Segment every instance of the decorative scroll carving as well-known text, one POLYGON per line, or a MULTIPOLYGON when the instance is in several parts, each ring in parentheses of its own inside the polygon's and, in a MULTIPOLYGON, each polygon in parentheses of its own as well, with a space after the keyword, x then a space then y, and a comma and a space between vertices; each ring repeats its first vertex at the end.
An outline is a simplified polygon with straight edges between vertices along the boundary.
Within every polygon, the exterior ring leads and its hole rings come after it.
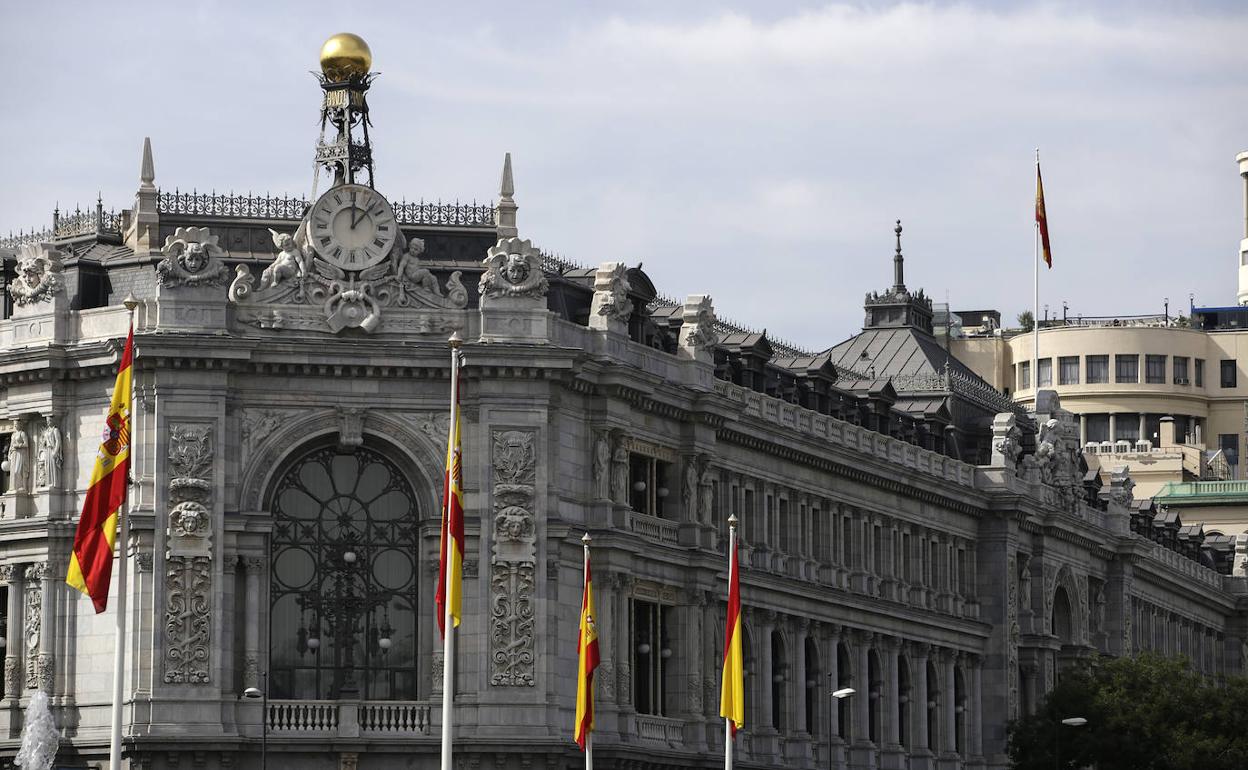
POLYGON ((596 672, 594 681, 603 702, 610 703, 614 701, 615 695, 615 673, 613 661, 605 660, 600 663, 596 672))
POLYGON ((164 665, 164 682, 176 684, 204 684, 209 682, 209 649, 211 622, 211 590, 212 570, 211 559, 206 556, 167 556, 165 587, 166 594, 165 621, 166 647, 164 665))
POLYGON ((212 468, 214 451, 213 424, 186 423, 171 425, 168 458, 168 468, 171 509, 169 515, 165 569, 165 636, 164 681, 173 684, 204 684, 210 681, 209 666, 211 635, 212 585, 212 468))
POLYGON ((207 227, 178 227, 173 235, 167 236, 162 251, 164 258, 157 266, 157 280, 160 285, 171 288, 181 286, 212 286, 223 285, 228 277, 228 269, 222 262, 225 253, 218 243, 218 236, 212 235, 207 227))
POLYGON ((65 291, 61 253, 49 244, 26 244, 21 247, 16 263, 16 276, 8 285, 8 291, 15 304, 21 307, 49 301, 57 294, 65 291))
POLYGON ((494 519, 491 570, 491 684, 495 686, 534 686, 534 605, 536 553, 536 536, 533 509, 535 497, 536 435, 535 431, 497 430, 493 432, 493 459, 494 477, 493 497, 494 519))
POLYGON ((529 240, 516 237, 501 238, 488 252, 487 258, 482 263, 485 269, 479 282, 479 292, 484 297, 521 297, 539 299, 546 296, 548 286, 539 251, 533 247, 529 240))
POLYGON ((26 668, 26 688, 31 689, 39 689, 40 683, 39 654, 41 650, 42 630, 43 587, 42 583, 46 573, 46 563, 37 563, 27 566, 25 574, 24 624, 23 628, 25 648, 26 668))

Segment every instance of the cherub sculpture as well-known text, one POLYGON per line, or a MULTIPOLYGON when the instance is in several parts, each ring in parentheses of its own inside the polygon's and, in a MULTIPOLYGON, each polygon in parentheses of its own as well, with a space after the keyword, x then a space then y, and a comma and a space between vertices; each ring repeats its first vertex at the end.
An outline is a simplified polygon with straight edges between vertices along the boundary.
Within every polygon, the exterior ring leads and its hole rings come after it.
POLYGON ((33 244, 29 244, 22 247, 16 266, 16 277, 9 283, 8 290, 15 304, 22 306, 48 300, 53 294, 64 291, 64 282, 59 252, 33 244))
POLYGON ((279 252, 273 263, 262 272, 258 291, 274 287, 289 279, 301 277, 305 274, 304 255, 299 246, 291 235, 286 233, 281 233, 269 228, 275 246, 279 252))
POLYGON ((402 254, 397 264, 397 272, 400 283, 407 285, 413 285, 425 291, 438 296, 442 296, 442 291, 433 273, 427 268, 420 264, 420 255, 424 252, 425 246, 423 239, 413 237, 408 241, 407 248, 402 254))

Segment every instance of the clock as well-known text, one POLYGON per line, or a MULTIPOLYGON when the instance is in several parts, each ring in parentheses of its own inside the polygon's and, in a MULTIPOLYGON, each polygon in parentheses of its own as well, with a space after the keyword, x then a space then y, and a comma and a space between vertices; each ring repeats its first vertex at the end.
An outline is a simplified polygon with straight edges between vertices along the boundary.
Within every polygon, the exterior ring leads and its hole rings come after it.
POLYGON ((398 227, 391 205, 372 188, 356 184, 346 184, 332 188, 319 198, 309 211, 309 239, 318 254, 328 262, 345 270, 360 270, 379 263, 390 253, 398 234, 398 227))

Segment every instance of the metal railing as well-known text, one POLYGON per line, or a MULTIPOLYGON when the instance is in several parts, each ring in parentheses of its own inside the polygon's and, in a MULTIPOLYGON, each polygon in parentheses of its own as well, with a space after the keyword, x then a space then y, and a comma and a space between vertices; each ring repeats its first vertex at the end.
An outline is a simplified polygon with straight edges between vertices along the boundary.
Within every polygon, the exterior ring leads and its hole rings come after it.
MULTIPOLYGON (((193 216, 230 217, 292 221, 301 219, 311 203, 303 197, 245 195, 187 192, 176 189, 172 192, 159 191, 157 199, 157 210, 162 214, 193 216)), ((491 203, 429 202, 422 200, 409 202, 404 199, 392 204, 398 224, 463 227, 494 227, 495 206, 491 203)))
POLYGON ((10 233, 8 237, 0 239, 0 247, 14 249, 25 245, 69 239, 82 236, 105 234, 121 234, 122 214, 114 210, 105 211, 101 200, 97 200, 96 206, 85 210, 77 208, 73 214, 61 215, 59 208, 53 212, 53 226, 40 229, 33 229, 29 233, 22 231, 15 235, 10 233))

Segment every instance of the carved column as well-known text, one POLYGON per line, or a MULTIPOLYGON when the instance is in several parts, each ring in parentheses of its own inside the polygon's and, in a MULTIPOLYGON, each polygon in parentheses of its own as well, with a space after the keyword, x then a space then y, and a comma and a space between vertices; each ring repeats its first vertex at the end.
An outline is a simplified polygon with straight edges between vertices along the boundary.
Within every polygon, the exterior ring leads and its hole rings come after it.
POLYGON ((170 425, 167 472, 169 479, 169 520, 165 566, 165 584, 163 681, 168 684, 201 685, 210 682, 212 638, 213 576, 212 513, 214 426, 208 423, 176 423, 170 425))
POLYGON ((825 729, 828 736, 829 751, 839 755, 840 746, 844 743, 844 739, 840 732, 840 700, 832 697, 832 693, 839 688, 840 679, 838 650, 841 636, 841 627, 837 624, 829 625, 825 648, 826 672, 826 688, 824 696, 828 710, 828 724, 825 729))
MULTIPOLYGON (((912 751, 913 757, 930 757, 930 740, 928 732, 929 722, 929 695, 927 685, 927 668, 930 646, 926 644, 914 644, 911 649, 912 669, 912 707, 911 711, 913 726, 912 733, 914 737, 912 751)), ((913 763, 917 767, 926 767, 929 765, 913 763)))
POLYGON ((758 758, 765 758, 774 755, 777 743, 774 737, 777 733, 773 720, 773 665, 772 635, 775 627, 776 615, 775 611, 765 610, 758 614, 759 622, 757 626, 759 632, 756 659, 757 678, 759 698, 758 728, 755 732, 756 737, 754 749, 758 758))
POLYGON ((881 692, 882 732, 884 751, 890 756, 884 765, 892 767, 901 767, 903 761, 901 756, 903 752, 900 740, 900 727, 898 715, 900 700, 898 656, 900 652, 900 641, 895 637, 885 637, 881 644, 884 669, 884 685, 881 692))
POLYGON ((56 671, 54 651, 57 643, 58 630, 57 626, 58 608, 58 597, 65 596, 64 591, 58 590, 62 585, 66 571, 66 565, 63 561, 49 556, 41 576, 43 601, 42 610, 42 636, 41 647, 38 659, 38 687, 50 696, 56 695, 55 686, 56 671))
POLYGON ((46 573, 46 563, 29 564, 25 570, 24 592, 25 602, 23 615, 24 625, 24 637, 25 689, 37 689, 40 685, 39 667, 40 654, 44 648, 43 637, 44 611, 43 580, 46 573))
POLYGON ((982 734, 982 714, 981 679, 983 660, 981 656, 973 654, 968 656, 968 660, 970 671, 970 690, 968 694, 968 711, 967 728, 969 735, 969 753, 976 758, 983 755, 982 734))
POLYGON ((946 754, 952 754, 956 752, 957 744, 956 736, 957 704, 956 699, 955 666, 956 656, 952 650, 944 650, 941 657, 941 672, 944 683, 944 692, 941 700, 943 709, 944 737, 942 745, 946 754))
POLYGON ((261 665, 260 632, 265 613, 262 603, 261 578, 266 563, 263 557, 247 556, 242 559, 245 575, 245 599, 244 616, 245 628, 243 674, 243 688, 261 687, 261 665))
POLYGON ((870 717, 872 684, 870 680, 869 662, 870 650, 875 636, 869 632, 859 632, 854 634, 856 665, 854 687, 858 692, 852 697, 854 720, 853 734, 855 746, 870 744, 870 717))
POLYGON ((5 642, 3 693, 6 699, 17 700, 21 695, 21 656, 23 620, 22 616, 23 598, 22 564, 6 564, 0 566, 0 580, 7 585, 7 624, 5 642))

